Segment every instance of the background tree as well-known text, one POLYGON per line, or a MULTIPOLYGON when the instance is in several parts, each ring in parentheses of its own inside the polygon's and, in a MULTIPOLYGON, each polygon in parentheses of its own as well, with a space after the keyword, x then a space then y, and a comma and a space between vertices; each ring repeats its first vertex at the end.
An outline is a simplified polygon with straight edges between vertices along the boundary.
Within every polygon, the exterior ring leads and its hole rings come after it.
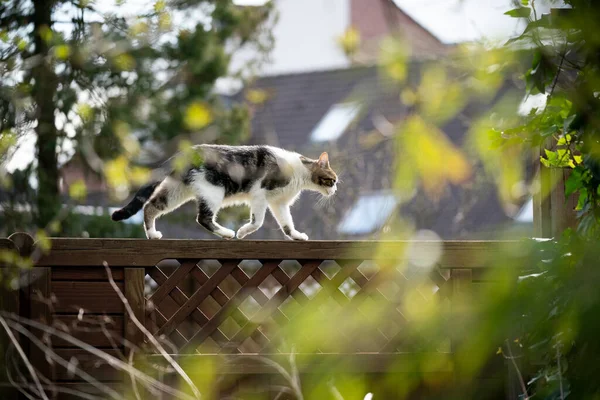
MULTIPOLYGON (((145 180, 148 172, 139 165, 151 164, 179 146, 168 143, 173 138, 194 136, 197 140, 235 142, 248 132, 247 113, 244 107, 226 105, 213 88, 217 79, 229 75, 246 77, 260 59, 252 60, 243 71, 228 71, 231 55, 241 47, 251 45, 266 50, 270 45, 269 21, 272 9, 270 3, 260 7, 238 7, 231 1, 157 1, 149 10, 139 10, 125 1, 109 2, 48 0, 11 0, 0 3, 0 75, 0 117, 2 161, 7 161, 24 137, 36 133, 36 153, 30 169, 12 175, 3 170, 1 176, 9 194, 31 182, 38 187, 20 202, 34 206, 25 216, 20 213, 18 223, 9 221, 16 213, 3 213, 4 223, 16 228, 49 227, 55 235, 69 229, 58 223, 62 204, 59 183, 59 166, 77 153, 91 171, 107 178, 113 196, 122 201, 132 187, 145 180)), ((69 188, 72 197, 85 198, 85 185, 79 183, 69 188)))

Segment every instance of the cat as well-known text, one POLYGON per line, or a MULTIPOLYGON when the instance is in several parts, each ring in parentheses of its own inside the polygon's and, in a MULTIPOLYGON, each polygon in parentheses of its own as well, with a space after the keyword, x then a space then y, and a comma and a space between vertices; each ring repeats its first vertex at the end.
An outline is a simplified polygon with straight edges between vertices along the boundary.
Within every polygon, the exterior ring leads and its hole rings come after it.
POLYGON ((230 146, 205 144, 194 146, 192 155, 198 159, 180 173, 168 166, 168 172, 163 179, 156 179, 140 188, 128 205, 112 213, 112 220, 119 221, 129 218, 143 208, 145 233, 148 239, 161 239, 163 234, 155 229, 155 219, 194 199, 197 203, 197 223, 210 232, 224 239, 243 238, 258 230, 262 225, 268 208, 287 238, 294 240, 308 240, 308 235, 296 230, 289 207, 297 200, 303 190, 314 191, 328 197, 334 195, 337 189, 338 177, 330 166, 328 154, 324 151, 317 160, 310 159, 297 153, 270 146, 230 146), (221 208, 244 203, 250 207, 250 220, 236 232, 220 225, 216 220, 218 212, 221 208))

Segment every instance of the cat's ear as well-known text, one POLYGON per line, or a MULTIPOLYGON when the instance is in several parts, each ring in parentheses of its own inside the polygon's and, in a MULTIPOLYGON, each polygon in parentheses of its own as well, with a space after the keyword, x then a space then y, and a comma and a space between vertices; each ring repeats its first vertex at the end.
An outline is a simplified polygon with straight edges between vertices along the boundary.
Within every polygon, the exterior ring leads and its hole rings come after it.
POLYGON ((317 161, 308 158, 304 156, 300 156, 300 159, 303 164, 308 166, 313 164, 317 161))
POLYGON ((322 168, 330 168, 328 155, 327 152, 323 152, 320 156, 317 162, 318 166, 322 168))

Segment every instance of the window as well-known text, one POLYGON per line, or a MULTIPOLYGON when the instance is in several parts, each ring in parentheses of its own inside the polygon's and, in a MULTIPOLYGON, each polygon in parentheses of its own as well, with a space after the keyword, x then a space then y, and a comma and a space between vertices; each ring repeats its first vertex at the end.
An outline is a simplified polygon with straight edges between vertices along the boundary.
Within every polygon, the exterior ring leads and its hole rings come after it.
POLYGON ((396 197, 391 194, 378 193, 376 194, 365 195, 360 197, 338 226, 338 232, 345 234, 354 235, 368 234, 382 227, 395 209, 398 203, 396 197))
POLYGON ((360 110, 360 105, 354 102, 352 103, 345 103, 333 105, 313 130, 311 136, 311 141, 316 142, 332 141, 340 137, 345 131, 358 114, 360 110))

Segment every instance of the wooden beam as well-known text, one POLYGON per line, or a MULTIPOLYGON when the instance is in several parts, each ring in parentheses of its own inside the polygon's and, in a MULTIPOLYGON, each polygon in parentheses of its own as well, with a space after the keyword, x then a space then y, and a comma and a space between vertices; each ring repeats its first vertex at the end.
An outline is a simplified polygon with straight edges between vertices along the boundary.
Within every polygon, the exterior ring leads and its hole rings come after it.
POLYGON ((260 259, 268 260, 279 259, 318 259, 323 260, 364 259, 384 259, 401 261, 407 257, 409 245, 412 252, 429 252, 441 246, 443 250, 439 265, 445 268, 479 268, 488 261, 500 256, 513 241, 445 241, 441 242, 427 241, 312 241, 303 242, 283 241, 252 241, 240 240, 236 241, 214 240, 151 240, 129 239, 76 239, 52 238, 52 251, 40 258, 36 265, 43 266, 102 266, 102 262, 106 261, 111 265, 134 267, 144 267, 153 266, 163 259, 260 259))

